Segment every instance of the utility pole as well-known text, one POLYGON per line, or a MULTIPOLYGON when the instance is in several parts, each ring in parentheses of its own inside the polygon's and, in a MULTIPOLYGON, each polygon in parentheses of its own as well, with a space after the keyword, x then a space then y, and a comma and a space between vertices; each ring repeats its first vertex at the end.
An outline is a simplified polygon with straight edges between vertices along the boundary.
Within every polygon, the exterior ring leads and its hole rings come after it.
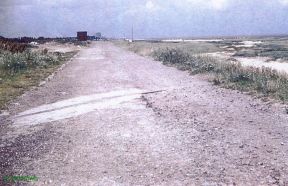
POLYGON ((132 23, 132 31, 131 35, 132 33, 131 38, 132 43, 134 40, 134 27, 132 23))

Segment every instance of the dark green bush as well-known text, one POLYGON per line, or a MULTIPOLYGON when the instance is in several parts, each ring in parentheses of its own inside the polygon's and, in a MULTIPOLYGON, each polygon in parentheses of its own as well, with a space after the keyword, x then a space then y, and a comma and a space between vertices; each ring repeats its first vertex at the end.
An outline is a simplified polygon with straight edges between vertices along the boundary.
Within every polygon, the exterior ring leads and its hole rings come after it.
POLYGON ((159 51, 154 51, 152 55, 156 60, 161 61, 165 63, 167 62, 168 63, 174 64, 178 63, 182 64, 186 62, 190 59, 190 55, 186 53, 185 53, 179 49, 168 49, 167 47, 167 49, 159 51))

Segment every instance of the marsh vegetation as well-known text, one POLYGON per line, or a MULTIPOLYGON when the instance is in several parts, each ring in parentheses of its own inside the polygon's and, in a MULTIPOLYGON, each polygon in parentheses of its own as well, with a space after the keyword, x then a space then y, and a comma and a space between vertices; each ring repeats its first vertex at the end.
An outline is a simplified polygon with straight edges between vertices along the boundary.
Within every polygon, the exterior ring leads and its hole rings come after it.
POLYGON ((288 55, 286 45, 283 44, 286 42, 276 42, 275 40, 259 41, 251 41, 247 42, 239 40, 237 41, 230 40, 224 41, 192 42, 139 42, 129 43, 118 41, 116 44, 141 55, 153 57, 155 60, 160 61, 165 65, 174 66, 181 70, 189 71, 192 74, 209 74, 209 80, 215 84, 223 86, 224 87, 252 93, 259 96, 270 97, 284 102, 288 102, 288 78, 287 74, 265 66, 257 67, 252 65, 244 66, 234 56, 247 58, 259 56, 262 57, 267 57, 267 61, 280 60, 284 63, 288 55), (225 58, 220 58, 211 56, 211 53, 219 53, 227 52, 231 55, 225 58))

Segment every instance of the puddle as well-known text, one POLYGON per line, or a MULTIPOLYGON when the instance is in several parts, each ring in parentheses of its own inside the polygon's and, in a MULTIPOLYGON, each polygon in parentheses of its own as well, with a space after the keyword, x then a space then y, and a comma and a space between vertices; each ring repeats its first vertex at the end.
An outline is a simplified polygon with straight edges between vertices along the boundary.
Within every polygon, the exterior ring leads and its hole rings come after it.
POLYGON ((137 109, 145 109, 145 105, 139 104, 135 100, 141 98, 141 93, 145 92, 143 90, 135 89, 129 89, 127 90, 122 90, 85 96, 82 96, 70 99, 65 100, 50 104, 43 105, 20 113, 14 117, 13 121, 15 126, 31 125, 35 125, 45 123, 66 119, 79 116, 84 114, 102 109, 114 109, 118 108, 137 109))

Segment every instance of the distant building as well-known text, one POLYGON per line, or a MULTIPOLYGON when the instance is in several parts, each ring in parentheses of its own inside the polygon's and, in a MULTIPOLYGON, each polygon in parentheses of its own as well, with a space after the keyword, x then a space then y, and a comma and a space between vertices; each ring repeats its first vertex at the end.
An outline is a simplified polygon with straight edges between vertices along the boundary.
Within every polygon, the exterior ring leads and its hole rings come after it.
POLYGON ((87 31, 80 31, 82 32, 77 32, 77 39, 80 41, 87 41, 88 38, 87 31))
POLYGON ((95 36, 96 40, 100 40, 102 38, 102 34, 99 32, 95 34, 95 36))

